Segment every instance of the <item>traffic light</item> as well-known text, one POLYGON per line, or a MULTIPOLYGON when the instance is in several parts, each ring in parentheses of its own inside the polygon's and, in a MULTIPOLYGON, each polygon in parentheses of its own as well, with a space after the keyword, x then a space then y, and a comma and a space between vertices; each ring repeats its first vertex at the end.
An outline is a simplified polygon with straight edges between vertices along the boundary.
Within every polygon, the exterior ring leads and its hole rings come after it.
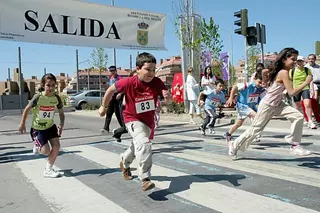
POLYGON ((315 46, 315 54, 319 56, 320 54, 320 41, 316 41, 315 46))
POLYGON ((235 31, 236 35, 237 34, 245 36, 247 35, 246 30, 246 29, 248 26, 248 13, 247 9, 242 9, 239 11, 234 13, 234 16, 240 19, 239 20, 234 21, 234 25, 239 26, 241 27, 237 29, 235 31))
POLYGON ((249 26, 251 27, 247 27, 246 32, 247 32, 246 39, 249 46, 252 46, 257 45, 258 40, 257 37, 257 28, 254 26, 249 26))

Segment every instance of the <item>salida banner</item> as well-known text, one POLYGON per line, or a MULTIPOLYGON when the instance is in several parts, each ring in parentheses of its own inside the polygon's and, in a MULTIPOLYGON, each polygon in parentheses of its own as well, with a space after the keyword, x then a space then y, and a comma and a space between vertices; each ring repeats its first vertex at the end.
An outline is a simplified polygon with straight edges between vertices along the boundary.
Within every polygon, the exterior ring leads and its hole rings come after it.
POLYGON ((76 46, 102 47, 109 48, 142 49, 151 50, 165 50, 164 37, 166 16, 162 14, 138 11, 130 9, 114 7, 77 1, 55 0, 0 0, 0 39, 12 41, 41 43, 76 46))

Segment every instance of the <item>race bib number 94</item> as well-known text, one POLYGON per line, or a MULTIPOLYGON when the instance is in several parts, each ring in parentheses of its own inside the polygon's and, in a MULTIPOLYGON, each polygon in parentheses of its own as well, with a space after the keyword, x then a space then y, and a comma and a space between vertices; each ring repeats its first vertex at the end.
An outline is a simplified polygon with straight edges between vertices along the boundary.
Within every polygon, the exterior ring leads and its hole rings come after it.
POLYGON ((258 103, 259 94, 254 94, 250 95, 248 99, 248 103, 258 103))
POLYGON ((146 112, 155 110, 155 104, 153 99, 149 100, 147 100, 139 102, 137 102, 135 103, 136 111, 137 114, 146 112))
POLYGON ((54 116, 55 108, 55 106, 40 106, 39 113, 39 119, 44 120, 52 120, 54 116))

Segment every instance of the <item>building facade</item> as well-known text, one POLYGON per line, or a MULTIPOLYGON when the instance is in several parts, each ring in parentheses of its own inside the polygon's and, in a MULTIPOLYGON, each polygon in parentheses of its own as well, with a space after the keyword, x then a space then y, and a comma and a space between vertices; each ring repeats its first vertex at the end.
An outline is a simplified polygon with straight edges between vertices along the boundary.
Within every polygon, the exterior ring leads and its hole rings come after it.
MULTIPOLYGON (((79 90, 99 90, 100 88, 99 80, 100 74, 99 70, 95 69, 85 69, 83 70, 79 70, 79 90)), ((105 70, 101 70, 101 77, 102 89, 104 90, 108 88, 108 85, 111 74, 110 72, 105 70)), ((76 72, 72 77, 66 89, 75 91, 77 87, 77 81, 76 72)), ((117 74, 121 76, 122 77, 128 77, 130 73, 131 69, 117 69, 117 74)))
POLYGON ((157 65, 156 72, 156 76, 160 78, 165 84, 170 91, 172 85, 173 79, 175 73, 181 73, 182 71, 181 65, 182 61, 180 56, 173 56, 173 57, 163 60, 164 59, 160 59, 160 63, 158 64, 157 65))

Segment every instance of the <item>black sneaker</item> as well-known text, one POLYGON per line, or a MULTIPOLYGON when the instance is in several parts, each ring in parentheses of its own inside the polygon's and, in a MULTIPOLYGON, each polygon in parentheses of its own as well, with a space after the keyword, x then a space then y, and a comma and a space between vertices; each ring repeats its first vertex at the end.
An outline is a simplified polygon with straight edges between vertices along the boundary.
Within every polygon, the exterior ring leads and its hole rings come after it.
POLYGON ((206 135, 205 130, 205 128, 204 130, 202 126, 200 126, 199 129, 202 135, 205 136, 206 135))
POLYGON ((113 129, 112 133, 113 132, 112 138, 113 136, 115 138, 117 142, 121 143, 121 137, 117 136, 115 133, 116 129, 113 129))
POLYGON ((224 136, 226 139, 227 145, 231 140, 231 136, 229 132, 226 132, 224 135, 224 136))

